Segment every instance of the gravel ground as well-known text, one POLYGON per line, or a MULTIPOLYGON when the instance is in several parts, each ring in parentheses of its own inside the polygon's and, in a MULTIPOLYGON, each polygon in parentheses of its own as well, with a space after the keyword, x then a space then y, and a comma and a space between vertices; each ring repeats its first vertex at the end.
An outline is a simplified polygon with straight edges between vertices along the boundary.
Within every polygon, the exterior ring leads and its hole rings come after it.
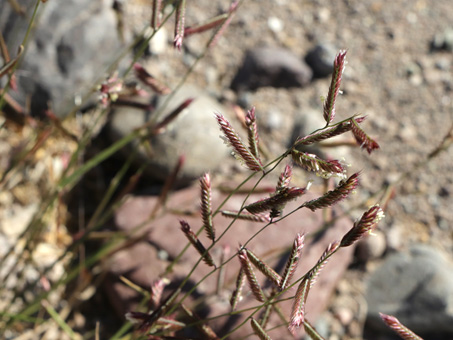
MULTIPOLYGON (((397 2, 375 1, 244 1, 225 35, 198 65, 193 76, 188 80, 221 97, 230 95, 227 89, 240 65, 246 51, 257 46, 273 46, 284 47, 302 57, 317 44, 329 44, 348 51, 348 62, 342 87, 344 93, 337 101, 337 115, 340 119, 358 113, 368 116, 364 128, 380 142, 381 150, 370 157, 360 150, 353 150, 351 162, 354 168, 363 170, 362 190, 373 194, 385 185, 396 180, 400 174, 410 171, 409 177, 398 186, 395 197, 388 206, 386 228, 401 227, 404 235, 402 243, 421 242, 436 242, 447 251, 452 251, 450 223, 453 219, 452 212, 449 208, 452 199, 453 179, 449 171, 452 150, 442 154, 424 167, 411 171, 415 164, 424 161, 429 153, 440 143, 452 124, 453 56, 449 51, 433 51, 430 46, 436 36, 442 36, 451 23, 449 13, 450 1, 401 1, 397 2)), ((281 151, 290 138, 294 122, 303 115, 321 114, 322 105, 319 98, 326 95, 330 79, 320 79, 312 82, 308 87, 288 89, 262 88, 248 94, 244 102, 255 107, 264 128, 268 127, 270 150, 281 151)), ((196 53, 202 49, 209 35, 191 36, 186 41, 186 50, 179 56, 171 49, 151 59, 157 74, 174 85, 196 53)), ((186 24, 199 22, 229 8, 225 1, 201 1, 188 5, 186 24)), ((148 20, 150 11, 145 1, 136 0, 127 7, 127 17, 134 18, 134 24, 142 28, 137 17, 148 20)), ((168 36, 172 35, 172 25, 167 24, 168 36)))

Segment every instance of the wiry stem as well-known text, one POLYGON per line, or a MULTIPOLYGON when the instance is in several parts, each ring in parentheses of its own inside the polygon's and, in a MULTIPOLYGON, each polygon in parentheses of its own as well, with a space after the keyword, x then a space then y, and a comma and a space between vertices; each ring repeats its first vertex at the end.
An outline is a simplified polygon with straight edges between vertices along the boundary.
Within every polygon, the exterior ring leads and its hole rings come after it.
POLYGON ((253 329, 255 334, 262 340, 272 340, 271 338, 265 331, 262 327, 255 319, 251 318, 251 325, 253 329))
POLYGON ((312 340, 325 340, 310 323, 305 319, 304 322, 304 328, 306 333, 310 336, 312 340))

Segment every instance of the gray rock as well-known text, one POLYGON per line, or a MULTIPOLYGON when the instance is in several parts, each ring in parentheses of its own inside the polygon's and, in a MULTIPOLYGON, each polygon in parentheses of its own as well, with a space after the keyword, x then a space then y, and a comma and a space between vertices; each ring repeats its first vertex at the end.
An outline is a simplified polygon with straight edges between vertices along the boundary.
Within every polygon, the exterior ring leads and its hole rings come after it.
MULTIPOLYGON (((185 161, 177 182, 184 184, 196 179, 206 171, 215 170, 220 164, 231 152, 230 148, 226 146, 220 137, 221 133, 214 115, 216 111, 228 117, 228 111, 213 98, 194 86, 185 86, 175 94, 175 96, 163 111, 163 116, 175 109, 188 98, 196 98, 167 128, 166 131, 150 139, 152 155, 147 150, 136 143, 135 147, 139 147, 139 155, 140 161, 146 161, 149 165, 146 170, 150 175, 159 180, 165 180, 176 166, 180 156, 185 155, 185 161)), ((126 107, 120 107, 113 110, 109 128, 111 137, 116 140, 125 136, 148 121, 150 113, 136 108, 126 107)), ((156 110, 161 108, 167 97, 163 95, 157 99, 156 110)))
POLYGON ((275 47, 259 47, 247 52, 243 63, 232 82, 231 87, 234 91, 251 90, 255 90, 260 87, 270 86, 279 88, 282 87, 301 87, 305 86, 311 81, 312 75, 311 69, 298 57, 290 51, 286 49, 275 47))
POLYGON ((448 260, 437 250, 425 245, 418 245, 412 247, 408 253, 398 253, 391 256, 373 273, 369 280, 367 289, 368 313, 368 326, 376 330, 388 331, 386 327, 379 317, 379 312, 396 316, 403 324, 411 329, 416 333, 427 338, 438 338, 448 334, 453 334, 453 263, 448 260))
MULTIPOLYGON (((76 97, 85 95, 92 88, 96 81, 106 76, 105 72, 107 67, 113 62, 120 52, 121 43, 115 13, 112 7, 112 0, 95 1, 87 0, 66 0, 63 7, 59 2, 51 1, 40 5, 39 12, 35 23, 36 27, 27 44, 25 55, 16 73, 18 86, 18 91, 12 91, 11 95, 23 106, 30 98, 31 112, 35 115, 42 115, 49 105, 58 116, 62 117, 71 111, 76 97)), ((35 2, 29 0, 21 2, 28 11, 24 18, 12 11, 8 1, 1 1, 0 6, 0 27, 5 37, 9 50, 15 53, 25 34, 35 2)))
POLYGON ((312 70, 314 78, 321 78, 329 76, 333 70, 333 63, 337 52, 336 48, 329 44, 319 44, 307 53, 305 60, 312 70))

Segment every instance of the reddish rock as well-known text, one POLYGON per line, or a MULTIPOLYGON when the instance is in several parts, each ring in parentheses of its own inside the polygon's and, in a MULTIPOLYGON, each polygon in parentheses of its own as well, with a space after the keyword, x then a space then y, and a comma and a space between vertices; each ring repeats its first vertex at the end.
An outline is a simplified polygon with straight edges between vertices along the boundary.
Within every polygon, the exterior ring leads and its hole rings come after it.
MULTIPOLYGON (((201 227, 201 219, 199 213, 199 187, 193 187, 173 193, 167 204, 167 213, 148 223, 149 217, 157 201, 156 197, 130 197, 115 214, 115 224, 119 229, 132 234, 147 232, 149 242, 142 242, 116 255, 110 271, 117 276, 124 275, 136 283, 148 289, 152 282, 163 273, 167 263, 158 259, 157 251, 162 250, 168 253, 169 260, 176 258, 187 244, 187 240, 181 231, 179 220, 183 219, 189 223, 195 232, 201 227), (137 226, 142 225, 137 231, 137 226)), ((325 228, 324 232, 315 233, 322 226, 322 211, 314 213, 307 209, 300 209, 280 222, 268 226, 265 230, 260 231, 266 223, 260 223, 238 220, 222 235, 233 221, 218 214, 214 219, 218 243, 211 251, 215 262, 219 265, 221 249, 228 246, 231 250, 227 259, 233 256, 239 244, 245 245, 278 271, 282 273, 290 249, 297 233, 306 233, 306 244, 302 251, 302 256, 293 281, 299 278, 314 266, 330 242, 340 239, 352 227, 352 222, 344 217, 337 219, 334 224, 325 228), (258 234, 249 242, 249 237, 258 234)), ((224 284, 221 290, 217 293, 218 270, 206 279, 202 279, 215 269, 200 261, 187 286, 197 285, 194 295, 207 297, 208 312, 210 316, 220 315, 230 310, 228 301, 234 286, 239 267, 239 260, 234 257, 226 264, 224 284)), ((334 255, 322 272, 308 296, 306 311, 308 319, 313 322, 326 307, 335 286, 350 262, 353 248, 349 247, 341 250, 334 255)), ((188 274, 200 257, 193 247, 189 247, 173 272, 167 277, 175 283, 179 282, 188 274)), ((117 311, 122 314, 135 308, 131 294, 111 284, 108 290, 116 302, 117 311)), ((233 322, 231 318, 224 317, 213 320, 211 326, 221 334, 226 334, 246 316, 251 315, 250 310, 233 322)), ((260 305, 250 295, 250 289, 246 286, 243 292, 244 300, 239 303, 237 310, 260 305)), ((234 195, 221 209, 238 210, 246 195, 234 195)), ((304 201, 315 197, 314 193, 309 193, 284 208, 286 213, 297 207, 304 201)), ((284 326, 268 333, 280 339, 292 338, 284 326)), ((291 310, 292 299, 279 303, 287 321, 291 310)), ((218 207, 227 195, 213 191, 213 208, 218 207)), ((251 327, 247 324, 235 333, 235 337, 245 336, 251 332, 251 327)), ((283 322, 274 314, 269 323, 268 328, 283 322)), ((266 193, 250 195, 249 203, 265 197, 266 193)), ((209 246, 210 242, 204 233, 199 237, 205 246, 209 246)), ((262 287, 269 287, 269 283, 257 272, 262 287)), ((296 286, 280 298, 289 298, 295 294, 296 286)))

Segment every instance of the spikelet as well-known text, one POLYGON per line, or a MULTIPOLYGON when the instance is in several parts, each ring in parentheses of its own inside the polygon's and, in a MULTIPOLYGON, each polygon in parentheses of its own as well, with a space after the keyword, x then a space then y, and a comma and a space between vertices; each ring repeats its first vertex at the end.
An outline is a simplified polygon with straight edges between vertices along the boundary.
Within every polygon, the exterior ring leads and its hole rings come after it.
POLYGON ((284 274, 283 274, 280 286, 279 287, 281 291, 287 288, 291 279, 294 274, 298 264, 299 259, 301 255, 302 248, 304 247, 304 240, 305 236, 302 234, 297 234, 289 257, 285 267, 284 274))
POLYGON ((264 171, 261 161, 255 157, 252 153, 244 144, 239 136, 232 127, 226 118, 220 114, 216 114, 215 116, 225 137, 226 142, 233 148, 235 156, 244 163, 246 167, 253 171, 264 171))
POLYGON ((230 301, 230 304, 233 310, 236 308, 237 304, 240 300, 241 298, 241 294, 243 287, 244 286, 246 277, 245 276, 245 272, 241 267, 236 280, 236 285, 235 289, 232 294, 230 301))
POLYGON ((396 317, 380 313, 380 316, 384 323, 398 334, 402 339, 407 340, 423 340, 422 338, 418 336, 413 332, 401 323, 396 317))
POLYGON ((249 148, 250 152, 254 155, 256 159, 260 159, 259 154, 259 140, 257 124, 256 122, 255 107, 252 107, 248 112, 245 118, 245 122, 248 130, 248 136, 249 148))
POLYGON ((159 81, 154 77, 142 66, 138 63, 135 63, 133 66, 135 75, 138 79, 158 94, 162 95, 166 95, 170 93, 171 89, 159 81))
POLYGON ((194 233, 189 225, 186 221, 180 219, 181 229, 184 233, 190 242, 201 256, 202 256, 203 260, 208 266, 212 266, 215 267, 214 261, 209 253, 198 238, 196 234, 194 233))
POLYGON ((207 48, 211 48, 215 46, 220 38, 223 34, 231 22, 236 11, 239 5, 239 0, 235 0, 230 6, 227 18, 226 18, 218 29, 215 35, 209 43, 207 48))
POLYGON ((241 268, 242 268, 244 272, 250 287, 253 294, 258 301, 263 302, 266 300, 263 292, 258 282, 250 261, 245 250, 243 248, 239 253, 239 259, 241 264, 241 268))
POLYGON ((253 214, 261 213, 267 211, 272 211, 272 209, 279 209, 283 206, 288 202, 297 198, 302 195, 306 192, 306 188, 301 188, 293 187, 289 188, 287 187, 281 189, 272 196, 268 198, 260 200, 254 203, 245 206, 246 210, 253 214))
POLYGON ((335 204, 349 196, 356 188, 358 185, 359 173, 355 173, 346 180, 342 180, 336 188, 328 192, 322 196, 316 199, 303 203, 301 207, 306 207, 313 211, 329 207, 335 204))
POLYGON ((335 117, 335 104, 336 98, 339 92, 343 72, 346 64, 345 59, 347 51, 341 50, 335 58, 334 63, 332 77, 327 97, 324 104, 324 112, 323 116, 328 125, 331 123, 335 117))
POLYGON ((249 259, 258 270, 262 273, 271 281, 278 287, 280 286, 282 278, 280 276, 277 272, 266 263, 263 261, 255 254, 250 250, 246 249, 247 254, 249 259))
POLYGON ((176 11, 175 24, 175 28, 174 47, 181 51, 183 39, 184 38, 185 22, 185 10, 186 0, 179 0, 177 3, 176 11))
POLYGON ((258 214, 242 213, 231 211, 222 210, 221 212, 222 216, 229 218, 236 218, 242 220, 246 220, 254 222, 270 222, 270 218, 262 214, 258 214))
POLYGON ((371 233, 374 229, 376 225, 381 219, 385 217, 383 210, 378 206, 380 205, 375 205, 363 214, 360 220, 354 223, 354 225, 350 231, 342 238, 340 245, 342 247, 346 247, 351 245, 357 241, 361 238, 367 233, 371 233))
MULTIPOLYGON (((284 171, 280 174, 278 182, 276 188, 275 193, 276 193, 283 189, 288 187, 292 176, 292 166, 290 165, 286 165, 284 171)), ((271 219, 274 218, 281 216, 284 208, 286 204, 282 204, 280 205, 275 207, 271 209, 270 216, 271 219)))
POLYGON ((203 225, 209 239, 215 242, 215 231, 212 218, 212 201, 211 182, 209 173, 205 173, 200 179, 201 195, 201 210, 203 225))
POLYGON ((299 285, 295 295, 291 314, 290 319, 289 329, 294 335, 296 328, 300 327, 304 323, 305 317, 305 305, 306 301, 310 288, 310 279, 304 279, 299 285))
MULTIPOLYGON (((298 138, 294 144, 294 148, 300 145, 306 146, 340 135, 349 131, 352 129, 352 124, 351 120, 347 120, 337 124, 335 126, 329 127, 318 132, 302 137, 298 138)), ((357 122, 360 123, 364 121, 366 117, 357 117, 353 119, 357 122)))
POLYGON ((367 135, 364 130, 362 130, 358 124, 358 122, 353 118, 352 117, 351 122, 352 132, 357 142, 361 147, 361 148, 365 148, 370 155, 372 151, 373 151, 380 148, 378 143, 367 135))
POLYGON ((329 260, 332 254, 338 249, 340 244, 337 240, 336 242, 330 243, 327 247, 323 254, 321 256, 314 268, 309 272, 307 273, 307 277, 310 281, 310 288, 313 286, 316 281, 318 276, 329 260))
POLYGON ((338 160, 333 160, 327 161, 320 158, 313 154, 308 153, 297 150, 293 148, 291 152, 292 159, 300 166, 304 169, 308 171, 314 172, 318 175, 324 178, 329 178, 333 176, 337 176, 342 177, 344 176, 345 169, 338 160))

